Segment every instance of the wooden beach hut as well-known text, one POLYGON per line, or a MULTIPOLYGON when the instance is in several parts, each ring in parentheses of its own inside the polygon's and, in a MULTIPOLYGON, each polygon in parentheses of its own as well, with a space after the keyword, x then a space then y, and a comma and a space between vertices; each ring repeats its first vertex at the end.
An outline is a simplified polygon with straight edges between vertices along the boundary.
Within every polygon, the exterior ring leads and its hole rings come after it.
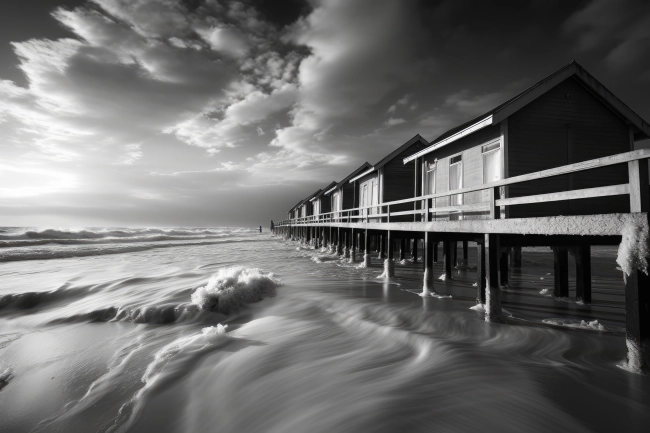
POLYGON ((313 196, 310 200, 312 202, 313 214, 315 216, 322 214, 326 214, 331 212, 331 201, 330 197, 325 195, 325 192, 336 186, 337 182, 333 180, 332 182, 313 196))
MULTIPOLYGON (((413 154, 421 151, 428 147, 429 143, 417 133, 416 135, 390 153, 368 169, 353 177, 348 181, 353 187, 357 198, 356 207, 361 207, 378 205, 387 202, 410 198, 419 193, 416 189, 415 165, 409 164, 404 164, 402 160, 413 154)), ((379 218, 371 218, 372 215, 382 213, 380 206, 367 209, 361 209, 358 213, 362 218, 366 217, 370 220, 379 221, 379 218)), ((413 209, 413 203, 391 206, 391 212, 396 212, 413 209)), ((391 217, 391 221, 413 221, 413 215, 391 217)))
POLYGON ((333 216, 334 220, 343 220, 350 221, 346 213, 341 213, 341 211, 358 207, 358 199, 353 184, 349 184, 349 180, 363 172, 373 168, 368 162, 364 162, 363 164, 323 194, 330 197, 331 205, 331 212, 336 212, 333 216))
MULTIPOLYGON (((420 187, 423 194, 432 194, 451 191, 634 150, 634 141, 648 138, 650 131, 647 123, 578 64, 574 61, 502 104, 471 120, 453 128, 434 139, 428 147, 405 158, 404 163, 415 162, 420 174, 420 187)), ((622 166, 610 166, 591 171, 535 180, 501 188, 501 199, 543 194, 550 194, 576 189, 611 187, 594 191, 593 198, 554 201, 545 199, 543 203, 520 206, 508 206, 507 217, 512 218, 563 215, 578 215, 629 212, 629 200, 614 186, 626 183, 628 179, 627 170, 622 166)), ((436 215, 436 219, 469 219, 486 218, 488 213, 483 204, 490 200, 485 190, 435 199, 435 206, 443 209, 436 215), (462 205, 462 210, 449 210, 450 206, 462 205)))
POLYGON ((301 218, 305 218, 314 215, 313 210, 312 202, 311 199, 323 190, 320 189, 319 190, 313 193, 304 199, 300 205, 300 216, 301 218))

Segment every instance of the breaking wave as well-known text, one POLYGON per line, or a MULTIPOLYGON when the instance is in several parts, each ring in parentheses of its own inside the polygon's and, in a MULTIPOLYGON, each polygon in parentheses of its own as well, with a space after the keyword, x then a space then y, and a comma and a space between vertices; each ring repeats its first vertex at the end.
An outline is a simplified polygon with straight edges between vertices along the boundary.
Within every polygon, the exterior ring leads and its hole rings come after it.
POLYGON ((0 391, 6 386, 8 385, 11 380, 14 376, 13 370, 10 368, 6 368, 4 371, 0 372, 0 391))
POLYGON ((240 231, 247 232, 253 230, 245 229, 172 229, 153 228, 133 229, 96 229, 84 228, 82 229, 54 229, 30 230, 9 234, 4 234, 0 235, 0 240, 32 240, 36 239, 47 240, 83 239, 128 238, 150 236, 195 236, 222 235, 240 231))
POLYGON ((280 280, 276 279, 272 273, 266 273, 256 268, 231 267, 221 270, 210 279, 207 285, 198 288, 191 296, 192 302, 202 310, 217 311, 226 314, 237 311, 246 304, 258 302, 265 298, 274 296, 276 287, 282 284, 280 280))
POLYGON ((263 242, 267 239, 255 240, 248 239, 234 240, 202 240, 206 238, 198 238, 193 242, 159 243, 148 243, 143 245, 123 246, 103 246, 69 249, 58 249, 54 250, 45 248, 41 250, 25 249, 27 250, 15 249, 0 255, 0 262, 32 260, 44 260, 81 257, 127 253, 145 251, 153 249, 164 248, 187 246, 195 246, 221 244, 241 242, 263 242))
POLYGON ((0 296, 0 311, 25 310, 32 309, 64 301, 69 301, 81 297, 87 292, 87 288, 80 288, 70 289, 58 288, 54 290, 39 292, 28 292, 13 294, 9 294, 0 296))

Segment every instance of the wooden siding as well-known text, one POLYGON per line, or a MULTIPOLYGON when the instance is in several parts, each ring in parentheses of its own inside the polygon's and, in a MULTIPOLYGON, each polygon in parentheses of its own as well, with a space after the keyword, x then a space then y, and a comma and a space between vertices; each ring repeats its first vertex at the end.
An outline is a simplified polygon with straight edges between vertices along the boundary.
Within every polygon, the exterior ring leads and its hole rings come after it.
MULTIPOLYGON (((412 162, 404 164, 403 159, 428 147, 428 143, 424 143, 421 141, 416 141, 382 167, 384 177, 383 186, 380 197, 380 203, 394 201, 414 197, 415 185, 415 164, 412 162)), ((391 206, 391 212, 413 210, 413 203, 400 204, 402 205, 391 206)), ((391 217, 391 221, 413 221, 413 215, 404 215, 402 216, 391 217)))
POLYGON ((354 185, 350 183, 347 183, 341 187, 340 190, 343 195, 342 204, 342 210, 349 209, 356 207, 355 204, 355 196, 354 185))
POLYGON ((319 201, 320 205, 320 213, 327 213, 331 212, 331 198, 328 196, 321 196, 320 198, 315 201, 319 201))
MULTIPOLYGON (((483 165, 481 147, 482 145, 499 138, 501 133, 499 125, 493 125, 462 138, 422 157, 426 163, 431 163, 438 158, 436 173, 436 192, 447 192, 449 188, 449 157, 462 153, 463 162, 463 185, 467 187, 483 183, 483 165)), ((479 203, 487 200, 487 196, 481 192, 467 193, 462 199, 465 204, 479 203)), ((463 213, 463 219, 474 219, 487 217, 485 212, 463 213)), ((449 206, 449 197, 436 199, 436 207, 449 206)), ((435 220, 448 220, 449 216, 437 216, 435 220)))
MULTIPOLYGON (((629 151, 630 147, 628 127, 622 119, 574 78, 570 77, 510 117, 508 123, 509 145, 508 153, 509 161, 508 171, 510 176, 521 175, 559 166, 629 151)), ((626 167, 613 166, 587 172, 530 182, 509 188, 509 197, 515 197, 624 183, 628 182, 626 167)), ((571 203, 566 201, 549 204, 518 206, 511 207, 509 216, 513 218, 554 215, 629 212, 628 200, 622 196, 581 200, 571 203)))

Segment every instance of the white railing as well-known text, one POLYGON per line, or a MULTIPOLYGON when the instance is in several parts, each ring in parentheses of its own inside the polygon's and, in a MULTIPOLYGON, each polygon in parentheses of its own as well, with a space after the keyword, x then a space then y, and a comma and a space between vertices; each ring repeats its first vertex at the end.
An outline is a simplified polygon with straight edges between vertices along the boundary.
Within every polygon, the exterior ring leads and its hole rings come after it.
POLYGON ((629 152, 513 177, 493 182, 446 192, 426 195, 400 200, 325 213, 278 222, 277 226, 359 222, 391 222, 391 217, 407 215, 420 215, 420 221, 432 221, 436 215, 442 214, 446 215, 457 214, 464 212, 477 212, 486 211, 491 219, 501 219, 500 207, 567 200, 572 200, 620 195, 630 195, 630 212, 648 211, 648 159, 650 159, 650 149, 643 149, 629 152), (587 171, 603 167, 627 163, 629 183, 609 186, 581 189, 511 198, 500 198, 501 187, 568 174, 587 171), (456 195, 462 195, 479 191, 488 191, 489 200, 480 203, 446 206, 435 206, 435 200, 456 195), (416 209, 410 210, 391 211, 391 206, 413 203, 416 209), (371 213, 373 208, 377 213, 371 213))

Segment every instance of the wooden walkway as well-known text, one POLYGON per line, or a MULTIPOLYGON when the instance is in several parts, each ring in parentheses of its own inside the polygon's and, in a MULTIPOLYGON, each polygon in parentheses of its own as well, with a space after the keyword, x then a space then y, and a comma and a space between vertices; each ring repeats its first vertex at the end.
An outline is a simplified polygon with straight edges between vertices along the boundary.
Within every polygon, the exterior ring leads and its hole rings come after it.
MULTIPOLYGON (((463 257, 467 257, 467 242, 476 242, 477 272, 476 300, 484 305, 486 321, 503 322, 500 281, 508 274, 508 255, 522 246, 550 246, 554 248, 554 294, 559 297, 568 296, 568 253, 575 257, 577 296, 587 302, 591 302, 591 271, 590 248, 594 245, 627 245, 648 242, 648 213, 650 209, 650 193, 648 167, 650 148, 591 160, 461 189, 368 206, 346 209, 278 222, 273 229, 275 234, 312 243, 317 247, 331 245, 341 254, 353 257, 362 250, 366 256, 374 246, 385 260, 385 276, 393 277, 396 248, 401 256, 407 248, 417 257, 418 244, 422 241, 424 256, 423 296, 435 294, 433 265, 437 260, 437 245, 442 242, 443 268, 450 277, 456 242, 463 242, 463 257), (629 183, 517 197, 508 197, 508 187, 532 181, 583 172, 614 165, 627 165, 629 183), (606 197, 629 196, 629 211, 614 214, 572 215, 526 218, 508 218, 509 207, 606 197), (487 200, 481 203, 451 206, 436 206, 442 199, 482 191, 487 200), (411 203, 413 210, 390 211, 392 207, 411 203), (468 213, 482 212, 478 220, 463 217, 468 213)), ((632 269, 625 279, 625 323, 628 351, 628 365, 631 370, 647 371, 650 361, 650 279, 643 269, 632 269)), ((630 256, 629 260, 638 263, 646 258, 630 256)))

